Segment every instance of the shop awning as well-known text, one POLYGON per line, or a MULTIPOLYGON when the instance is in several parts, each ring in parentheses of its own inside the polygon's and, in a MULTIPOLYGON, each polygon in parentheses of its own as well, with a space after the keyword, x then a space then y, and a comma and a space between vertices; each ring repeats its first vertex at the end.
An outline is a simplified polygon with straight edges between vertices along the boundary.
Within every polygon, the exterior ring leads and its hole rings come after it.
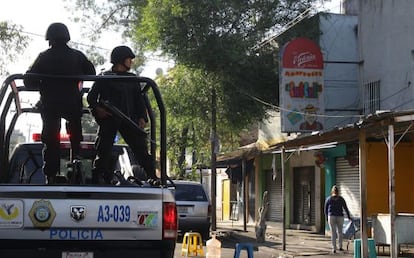
POLYGON ((365 128, 367 140, 378 141, 383 140, 388 134, 388 125, 394 125, 395 135, 400 135, 408 133, 412 131, 412 119, 414 119, 414 110, 405 111, 393 112, 389 111, 379 112, 367 116, 359 121, 359 122, 342 127, 335 128, 326 132, 315 132, 312 134, 301 135, 294 139, 276 144, 269 147, 270 148, 262 153, 272 153, 283 148, 287 149, 306 148, 313 146, 313 149, 317 149, 317 144, 322 147, 333 143, 338 144, 356 141, 359 139, 359 131, 365 128))

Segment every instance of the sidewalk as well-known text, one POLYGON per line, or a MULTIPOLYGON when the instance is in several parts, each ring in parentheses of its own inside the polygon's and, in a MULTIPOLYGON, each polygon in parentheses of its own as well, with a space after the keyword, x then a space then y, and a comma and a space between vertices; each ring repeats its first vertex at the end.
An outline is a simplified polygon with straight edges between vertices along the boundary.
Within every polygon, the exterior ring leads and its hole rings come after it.
POLYGON ((334 254, 331 251, 330 238, 331 237, 304 230, 300 230, 286 229, 285 250, 283 250, 282 227, 281 223, 271 222, 267 222, 266 237, 264 243, 257 243, 256 240, 255 227, 251 224, 246 226, 246 231, 244 231, 243 223, 238 221, 217 221, 217 235, 219 240, 224 244, 223 248, 234 248, 235 243, 242 242, 251 242, 255 247, 255 257, 290 257, 288 258, 309 256, 316 257, 322 257, 326 258, 335 257, 353 258, 353 242, 349 241, 348 250, 347 247, 348 240, 345 240, 343 245, 344 251, 338 252, 334 254))

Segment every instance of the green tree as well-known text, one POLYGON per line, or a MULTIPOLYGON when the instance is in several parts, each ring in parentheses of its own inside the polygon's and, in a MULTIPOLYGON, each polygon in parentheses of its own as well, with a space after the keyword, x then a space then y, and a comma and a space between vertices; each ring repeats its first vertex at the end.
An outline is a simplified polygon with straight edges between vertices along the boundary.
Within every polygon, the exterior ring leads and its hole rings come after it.
MULTIPOLYGON (((210 143, 209 138, 211 116, 207 115, 211 109, 209 97, 213 88, 218 94, 218 134, 221 140, 222 151, 232 149, 238 137, 227 138, 223 131, 239 132, 266 117, 268 106, 262 103, 278 104, 278 74, 277 49, 268 44, 260 48, 256 47, 271 29, 280 27, 311 6, 312 1, 194 1, 173 0, 154 1, 149 0, 136 24, 136 38, 147 50, 160 50, 178 63, 188 68, 185 72, 188 78, 192 70, 201 70, 202 74, 190 79, 185 82, 181 78, 186 76, 171 72, 167 76, 175 78, 167 87, 171 87, 176 96, 172 97, 177 101, 167 104, 178 126, 168 124, 177 131, 170 133, 170 146, 178 146, 170 149, 176 153, 169 158, 177 157, 177 168, 183 171, 183 146, 194 148, 200 153, 210 153, 209 147, 210 143), (203 126, 204 138, 199 128, 193 131, 194 137, 206 146, 193 146, 188 135, 195 124, 203 126), (186 114, 187 124, 175 115, 186 114), (231 144, 223 143, 223 139, 235 139, 231 144), (180 110, 176 107, 182 107, 188 111, 180 110), (176 102, 181 102, 187 104, 183 106, 176 102), (186 94, 191 94, 189 99, 186 94)), ((171 96, 164 94, 166 100, 170 102, 171 96)))
MULTIPOLYGON (((159 78, 157 83, 160 85, 167 109, 167 121, 168 125, 167 130, 169 151, 168 149, 168 156, 172 164, 172 171, 179 175, 179 177, 184 177, 184 173, 187 166, 185 163, 185 156, 186 152, 193 152, 193 168, 205 167, 209 164, 210 150, 211 106, 211 89, 215 87, 216 78, 212 74, 200 69, 191 69, 183 65, 177 65, 168 72, 168 74, 159 78)), ((238 137, 232 137, 232 131, 227 119, 219 115, 218 120, 220 135, 225 136, 221 142, 221 146, 227 149, 231 149, 237 146, 238 137)), ((222 98, 217 98, 218 113, 222 114, 224 107, 222 98)), ((224 94, 220 93, 217 95, 221 96, 224 94)))
POLYGON ((7 63, 12 62, 18 55, 18 54, 22 53, 27 46, 29 38, 21 33, 22 27, 7 21, 0 21, 0 57, 1 55, 0 62, 0 75, 7 75, 7 63))
POLYGON ((183 156, 185 148, 192 148, 198 155, 197 164, 207 164, 210 155, 211 93, 214 88, 218 97, 218 134, 221 140, 222 151, 230 150, 236 146, 238 132, 265 118, 268 104, 278 105, 278 47, 271 44, 259 44, 271 34, 275 33, 304 11, 309 9, 316 0, 261 0, 248 1, 174 0, 150 0, 106 1, 108 5, 102 4, 97 8, 91 0, 75 0, 81 9, 92 10, 101 16, 101 27, 110 27, 115 25, 115 29, 123 29, 126 35, 131 36, 140 49, 147 51, 160 51, 175 62, 176 66, 165 76, 160 77, 159 83, 162 87, 168 115, 169 158, 172 159, 177 173, 182 173, 185 164, 183 156), (121 27, 128 21, 128 26, 121 27), (233 139, 226 142, 222 139, 233 139))
POLYGON ((278 77, 277 50, 271 47, 255 48, 260 41, 264 39, 269 32, 282 26, 310 7, 314 1, 310 0, 298 1, 221 1, 201 0, 197 1, 185 0, 149 0, 137 18, 135 39, 147 49, 152 50, 160 50, 178 63, 203 70, 209 73, 214 73, 216 78, 215 85, 216 89, 221 88, 227 108, 223 110, 225 116, 234 127, 242 127, 261 120, 266 117, 266 107, 264 103, 278 104, 278 77))
POLYGON ((316 0, 259 0, 251 1, 171 0, 127 0, 123 1, 103 0, 98 2, 89 0, 69 0, 78 11, 82 10, 82 15, 75 16, 75 20, 87 22, 92 25, 97 36, 101 30, 109 28, 118 31, 122 31, 125 36, 133 38, 139 50, 161 51, 165 55, 174 60, 175 64, 181 64, 215 74, 216 81, 215 86, 221 88, 226 97, 228 107, 224 112, 229 121, 237 127, 259 121, 266 117, 266 106, 262 103, 278 104, 278 76, 277 49, 268 45, 257 49, 257 45, 270 34, 282 28, 300 14, 312 7, 316 0), (97 16, 101 19, 92 19, 97 16))

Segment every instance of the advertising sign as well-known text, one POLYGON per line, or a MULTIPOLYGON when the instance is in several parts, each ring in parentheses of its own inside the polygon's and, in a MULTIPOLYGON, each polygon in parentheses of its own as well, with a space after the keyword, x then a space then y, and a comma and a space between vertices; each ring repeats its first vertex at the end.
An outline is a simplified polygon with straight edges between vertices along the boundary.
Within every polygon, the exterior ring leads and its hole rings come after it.
POLYGON ((311 40, 306 38, 297 38, 287 43, 282 50, 281 59, 280 96, 281 123, 283 132, 307 132, 318 131, 324 129, 324 121, 323 117, 324 111, 323 57, 318 45, 311 40))

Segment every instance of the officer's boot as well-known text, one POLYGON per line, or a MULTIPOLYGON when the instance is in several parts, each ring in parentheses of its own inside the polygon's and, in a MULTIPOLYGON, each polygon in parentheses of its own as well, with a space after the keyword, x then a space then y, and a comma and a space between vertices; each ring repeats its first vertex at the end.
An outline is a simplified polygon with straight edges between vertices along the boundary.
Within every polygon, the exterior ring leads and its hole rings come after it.
POLYGON ((56 176, 54 175, 49 175, 47 176, 46 177, 46 184, 51 184, 49 185, 53 184, 56 184, 56 176))
POLYGON ((92 173, 92 184, 98 185, 102 185, 106 184, 102 173, 97 172, 99 171, 93 170, 92 173))

